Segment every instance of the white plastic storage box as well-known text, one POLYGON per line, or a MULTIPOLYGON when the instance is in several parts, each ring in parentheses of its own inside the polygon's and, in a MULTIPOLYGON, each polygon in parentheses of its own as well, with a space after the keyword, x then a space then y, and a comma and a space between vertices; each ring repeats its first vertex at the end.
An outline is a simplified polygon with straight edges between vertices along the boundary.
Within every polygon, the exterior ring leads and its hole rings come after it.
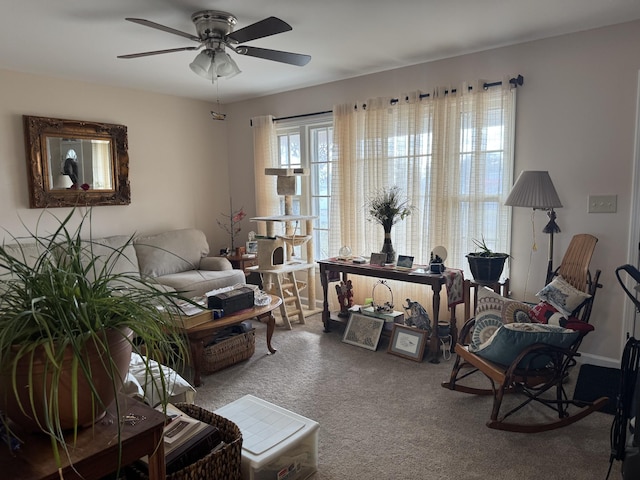
POLYGON ((243 437, 241 466, 243 480, 304 480, 317 471, 318 457, 318 423, 266 401, 251 395, 246 395, 239 399, 218 409, 215 413, 234 422, 240 428, 243 437))

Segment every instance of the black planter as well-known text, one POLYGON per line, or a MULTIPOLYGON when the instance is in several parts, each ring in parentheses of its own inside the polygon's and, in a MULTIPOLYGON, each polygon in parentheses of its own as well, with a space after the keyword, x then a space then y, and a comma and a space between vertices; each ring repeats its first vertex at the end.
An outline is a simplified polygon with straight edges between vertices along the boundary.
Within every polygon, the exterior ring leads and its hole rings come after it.
POLYGON ((474 279, 477 283, 490 284, 498 282, 502 273, 506 259, 508 258, 508 254, 495 254, 492 256, 484 256, 477 254, 471 253, 466 255, 468 260, 471 272, 474 279))

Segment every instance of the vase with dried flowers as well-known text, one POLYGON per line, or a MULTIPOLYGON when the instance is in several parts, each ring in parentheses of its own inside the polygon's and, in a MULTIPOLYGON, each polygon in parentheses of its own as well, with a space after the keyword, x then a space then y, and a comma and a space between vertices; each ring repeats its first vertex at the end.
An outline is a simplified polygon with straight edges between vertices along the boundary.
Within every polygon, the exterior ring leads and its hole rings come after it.
POLYGON ((395 186, 389 188, 384 188, 372 196, 367 202, 366 206, 370 219, 375 221, 383 226, 385 237, 381 253, 387 254, 386 263, 395 263, 395 253, 391 239, 391 227, 411 214, 415 208, 402 193, 399 187, 395 186))
POLYGON ((223 229, 230 235, 231 239, 231 252, 235 251, 235 244, 236 238, 241 229, 240 222, 246 217, 246 213, 244 211, 242 206, 240 209, 233 211, 232 201, 230 198, 230 205, 229 214, 220 214, 227 219, 223 222, 219 220, 216 220, 219 227, 223 229))

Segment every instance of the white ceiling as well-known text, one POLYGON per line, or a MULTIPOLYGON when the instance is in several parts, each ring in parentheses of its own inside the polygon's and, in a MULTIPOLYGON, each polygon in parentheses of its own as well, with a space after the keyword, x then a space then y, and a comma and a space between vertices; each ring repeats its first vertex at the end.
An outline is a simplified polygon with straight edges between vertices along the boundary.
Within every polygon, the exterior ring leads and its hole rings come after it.
POLYGON ((94 0, 0 0, 0 68, 145 90, 223 103, 227 103, 512 44, 639 19, 640 0, 395 0, 94 0), (233 54, 243 73, 231 79, 221 79, 217 87, 192 72, 188 66, 198 52, 187 51, 134 59, 116 59, 117 55, 196 45, 186 38, 125 21, 125 16, 142 18, 195 35, 195 28, 190 19, 191 13, 204 9, 223 10, 236 15, 238 29, 270 16, 279 17, 294 27, 292 31, 252 41, 248 45, 312 55, 311 63, 301 67, 233 54))

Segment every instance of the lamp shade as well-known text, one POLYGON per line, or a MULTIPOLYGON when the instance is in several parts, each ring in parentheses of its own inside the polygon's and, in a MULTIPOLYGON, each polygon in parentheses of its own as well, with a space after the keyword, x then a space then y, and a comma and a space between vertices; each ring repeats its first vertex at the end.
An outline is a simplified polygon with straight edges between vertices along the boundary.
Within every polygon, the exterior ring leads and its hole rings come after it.
POLYGON ((560 200, 549 175, 548 171, 522 171, 516 182, 510 192, 504 204, 510 206, 526 207, 545 210, 562 207, 560 200))
POLYGON ((241 72, 235 61, 221 48, 207 49, 199 53, 190 65, 191 71, 214 82, 219 77, 231 78, 241 72))
POLYGON ((211 68, 213 53, 213 51, 207 49, 203 51, 198 54, 190 65, 189 65, 192 71, 202 77, 205 78, 211 79, 211 68))
POLYGON ((230 78, 240 73, 241 72, 235 61, 222 49, 216 49, 215 52, 213 62, 213 67, 218 77, 223 77, 230 78))

